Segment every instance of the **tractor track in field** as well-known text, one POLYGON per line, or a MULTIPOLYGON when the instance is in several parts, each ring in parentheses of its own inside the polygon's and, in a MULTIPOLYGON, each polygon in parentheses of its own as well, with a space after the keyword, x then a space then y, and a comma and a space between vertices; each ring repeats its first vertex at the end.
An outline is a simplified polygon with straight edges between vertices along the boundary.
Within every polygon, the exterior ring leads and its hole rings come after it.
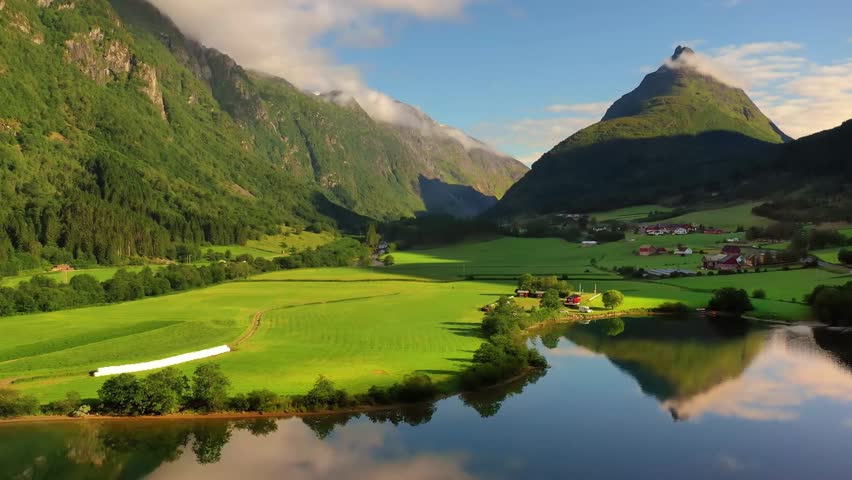
POLYGON ((234 342, 228 345, 233 349, 252 338, 260 328, 262 317, 269 312, 288 309, 311 306, 332 304, 388 297, 400 295, 400 291, 396 293, 341 299, 326 301, 312 302, 300 304, 281 306, 255 312, 252 318, 252 322, 249 328, 234 342))

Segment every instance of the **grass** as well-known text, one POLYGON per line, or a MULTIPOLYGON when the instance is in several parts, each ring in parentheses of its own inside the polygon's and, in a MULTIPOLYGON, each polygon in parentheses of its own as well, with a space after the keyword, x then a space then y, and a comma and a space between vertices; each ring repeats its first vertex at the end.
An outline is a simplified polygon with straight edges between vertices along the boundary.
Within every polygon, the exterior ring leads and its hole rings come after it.
MULTIPOLYGON (((0 385, 16 378, 15 387, 37 395, 43 401, 60 398, 70 389, 92 397, 103 380, 86 375, 98 367, 152 360, 233 342, 247 331, 256 312, 265 312, 257 332, 233 351, 216 359, 231 378, 235 392, 264 387, 283 394, 304 393, 320 373, 352 392, 363 392, 372 384, 387 385, 416 370, 428 373, 438 380, 450 379, 468 363, 479 344, 480 307, 513 290, 514 280, 522 272, 565 274, 575 286, 589 292, 619 289, 627 298, 620 310, 648 309, 665 302, 682 302, 694 308, 705 306, 713 290, 722 286, 767 290, 768 299, 754 302, 759 316, 796 320, 808 317, 808 307, 788 300, 799 299, 819 283, 844 283, 849 279, 820 269, 679 279, 659 282, 628 280, 590 265, 593 257, 599 265, 622 265, 633 262, 647 266, 681 262, 694 267, 699 256, 683 259, 666 256, 646 258, 632 254, 641 242, 620 242, 587 249, 561 240, 504 238, 486 242, 395 254, 398 264, 387 268, 341 268, 282 271, 256 276, 251 279, 175 295, 122 304, 0 319, 0 385), (476 279, 462 282, 466 274, 476 279)), ((716 236, 655 237, 658 246, 684 240, 694 247, 715 245, 716 236)), ((197 364, 188 363, 179 368, 190 374, 197 364)), ((600 297, 589 305, 602 310, 600 297)))
POLYGON ((214 246, 202 248, 202 252, 206 252, 208 248, 214 251, 223 253, 229 251, 235 256, 246 254, 256 257, 269 258, 285 255, 292 248, 299 251, 311 248, 315 248, 331 242, 335 238, 334 234, 325 232, 321 233, 316 233, 305 231, 295 233, 283 226, 279 235, 264 235, 260 240, 248 240, 244 246, 238 245, 214 246))
POLYGON ((772 223, 770 219, 754 215, 751 210, 761 202, 753 202, 722 208, 692 212, 681 216, 666 220, 664 223, 669 223, 673 224, 682 223, 697 223, 708 227, 712 226, 718 228, 728 231, 733 231, 740 226, 747 228, 751 226, 766 226, 772 223))
MULTIPOLYGON (((9 287, 14 287, 23 282, 28 281, 36 276, 41 276, 54 279, 58 282, 65 282, 76 276, 85 274, 90 275, 100 281, 104 281, 113 277, 118 270, 123 269, 134 272, 139 271, 145 268, 144 266, 131 266, 127 267, 108 267, 79 270, 65 273, 59 272, 52 272, 22 275, 0 278, 0 286, 9 287)), ((151 268, 155 269, 159 266, 151 265, 151 268)))
POLYGON ((659 213, 672 212, 671 208, 658 205, 640 205, 638 206, 628 207, 610 211, 590 214, 590 217, 596 218, 598 222, 613 221, 631 222, 644 219, 653 213, 659 213))

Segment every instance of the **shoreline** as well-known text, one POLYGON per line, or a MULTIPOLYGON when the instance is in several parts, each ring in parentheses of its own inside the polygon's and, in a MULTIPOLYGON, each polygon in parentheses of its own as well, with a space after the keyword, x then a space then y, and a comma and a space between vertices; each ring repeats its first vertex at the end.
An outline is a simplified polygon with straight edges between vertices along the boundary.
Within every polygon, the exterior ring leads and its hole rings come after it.
POLYGON ((413 403, 397 403, 385 405, 364 405, 334 410, 324 410, 300 412, 219 412, 206 414, 200 413, 179 413, 156 416, 126 416, 88 415, 84 417, 76 417, 57 415, 38 415, 4 419, 0 418, 0 429, 5 425, 18 424, 47 423, 76 423, 106 421, 128 421, 132 422, 155 421, 208 420, 234 420, 267 418, 276 419, 304 418, 309 417, 339 415, 356 415, 368 413, 399 410, 403 408, 421 406, 426 404, 460 396, 464 394, 485 392, 505 386, 522 379, 539 369, 529 368, 520 374, 503 380, 496 384, 479 390, 472 391, 462 390, 451 393, 442 394, 430 400, 413 403))

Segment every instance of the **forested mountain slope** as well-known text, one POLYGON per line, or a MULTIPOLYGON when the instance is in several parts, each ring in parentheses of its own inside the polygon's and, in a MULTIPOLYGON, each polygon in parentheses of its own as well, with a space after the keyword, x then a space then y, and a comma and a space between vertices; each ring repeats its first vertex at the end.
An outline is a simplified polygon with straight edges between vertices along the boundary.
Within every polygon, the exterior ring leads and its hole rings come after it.
POLYGON ((56 260, 71 257, 108 262, 132 256, 164 257, 180 242, 234 244, 284 223, 330 225, 337 220, 358 220, 361 215, 383 218, 411 215, 426 208, 419 192, 421 177, 475 187, 481 196, 498 196, 526 169, 514 160, 463 149, 439 156, 443 164, 426 154, 441 150, 424 137, 422 149, 411 145, 410 135, 373 121, 362 111, 299 92, 285 81, 248 73, 227 56, 186 39, 168 20, 142 0, 6 0, 0 2, 0 263, 19 255, 56 260))

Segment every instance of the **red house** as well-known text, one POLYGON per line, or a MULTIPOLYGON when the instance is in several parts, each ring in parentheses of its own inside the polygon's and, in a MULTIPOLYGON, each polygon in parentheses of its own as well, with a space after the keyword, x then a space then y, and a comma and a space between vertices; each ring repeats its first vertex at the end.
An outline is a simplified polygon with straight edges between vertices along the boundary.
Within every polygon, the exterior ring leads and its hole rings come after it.
POLYGON ((526 290, 518 289, 515 292, 515 296, 521 298, 528 298, 530 295, 530 291, 526 290))
POLYGON ((738 255, 731 255, 719 254, 717 255, 705 256, 703 260, 703 268, 708 270, 729 271, 734 271, 743 267, 744 263, 744 259, 738 255))
POLYGON ((577 294, 573 294, 565 299, 564 304, 566 306, 576 306, 580 304, 582 300, 581 296, 577 294))

